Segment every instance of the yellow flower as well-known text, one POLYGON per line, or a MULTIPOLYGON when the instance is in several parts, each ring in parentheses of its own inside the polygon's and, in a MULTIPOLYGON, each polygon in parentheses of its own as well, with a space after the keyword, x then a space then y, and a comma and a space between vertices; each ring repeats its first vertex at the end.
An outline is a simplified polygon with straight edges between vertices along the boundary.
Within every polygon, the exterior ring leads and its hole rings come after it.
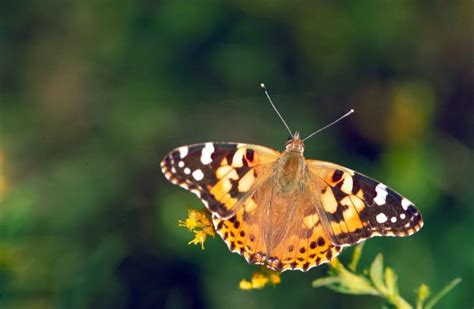
POLYGON ((209 235, 210 236, 215 237, 215 232, 210 218, 207 210, 203 209, 204 210, 188 209, 188 217, 184 220, 179 220, 178 225, 182 227, 186 227, 190 231, 194 233, 195 235, 194 239, 187 243, 189 244, 195 244, 193 245, 201 244, 202 249, 204 249, 204 243, 209 235))
POLYGON ((280 274, 276 273, 271 273, 269 276, 270 282, 274 285, 281 283, 281 279, 280 274))
POLYGON ((204 242, 206 241, 207 235, 204 231, 199 231, 195 232, 195 238, 187 243, 190 244, 195 244, 193 245, 201 244, 201 247, 203 251, 204 249, 204 242))
POLYGON ((249 290, 253 289, 253 287, 252 282, 246 281, 248 280, 242 279, 244 280, 241 280, 239 284, 239 288, 242 290, 249 290))
POLYGON ((261 289, 270 284, 275 285, 281 283, 281 278, 279 273, 266 269, 262 270, 264 271, 254 273, 250 281, 244 279, 240 281, 239 286, 240 290, 248 290, 261 289))

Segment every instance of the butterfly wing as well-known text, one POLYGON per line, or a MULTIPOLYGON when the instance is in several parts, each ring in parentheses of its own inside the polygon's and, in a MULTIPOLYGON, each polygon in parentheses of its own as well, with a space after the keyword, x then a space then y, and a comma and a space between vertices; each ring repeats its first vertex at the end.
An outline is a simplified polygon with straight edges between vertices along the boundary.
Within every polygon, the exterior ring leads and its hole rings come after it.
POLYGON ((337 245, 351 245, 375 236, 408 236, 420 230, 423 224, 422 216, 413 203, 388 187, 381 183, 362 174, 332 163, 315 160, 306 160, 309 172, 315 180, 311 183, 323 183, 322 189, 320 185, 314 190, 321 190, 315 195, 320 196, 320 202, 322 210, 321 215, 323 224, 330 235, 332 242, 337 245))
POLYGON ((162 171, 166 178, 174 184, 178 185, 195 194, 201 199, 209 211, 217 218, 224 218, 233 216, 236 210, 241 207, 253 190, 261 183, 271 176, 264 173, 270 169, 264 168, 272 164, 282 155, 278 152, 262 146, 234 143, 202 143, 177 148, 166 155, 161 164, 162 171))
MULTIPOLYGON (((227 219, 213 218, 213 222, 217 232, 224 240, 231 251, 242 255, 250 264, 264 264, 269 268, 279 271, 292 270, 306 271, 313 267, 329 261, 339 253, 341 248, 331 243, 329 236, 325 231, 317 211, 319 201, 311 200, 310 187, 303 179, 301 185, 289 192, 279 184, 277 173, 255 190, 252 195, 246 201, 243 207, 239 209, 233 217, 227 219)), ((278 163, 268 168, 279 169, 278 163)))

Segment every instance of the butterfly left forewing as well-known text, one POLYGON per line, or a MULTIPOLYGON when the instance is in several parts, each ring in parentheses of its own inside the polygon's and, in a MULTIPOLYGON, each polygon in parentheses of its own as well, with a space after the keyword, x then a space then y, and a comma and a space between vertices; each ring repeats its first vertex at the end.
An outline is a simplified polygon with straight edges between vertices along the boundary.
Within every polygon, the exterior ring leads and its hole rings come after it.
POLYGON ((420 230, 423 224, 421 214, 410 201, 383 184, 364 175, 335 164, 316 160, 306 160, 309 172, 315 177, 315 182, 319 181, 323 184, 315 194, 319 195, 325 227, 331 236, 332 242, 338 245, 351 245, 374 236, 408 236, 420 230))
POLYGON ((235 143, 214 143, 210 142, 179 147, 167 154, 161 163, 162 172, 169 181, 184 188, 198 196, 214 216, 222 218, 231 217, 235 212, 237 207, 245 201, 254 186, 258 185, 259 181, 263 181, 269 176, 260 172, 266 170, 265 166, 270 165, 279 158, 280 153, 269 148, 254 145, 235 143))

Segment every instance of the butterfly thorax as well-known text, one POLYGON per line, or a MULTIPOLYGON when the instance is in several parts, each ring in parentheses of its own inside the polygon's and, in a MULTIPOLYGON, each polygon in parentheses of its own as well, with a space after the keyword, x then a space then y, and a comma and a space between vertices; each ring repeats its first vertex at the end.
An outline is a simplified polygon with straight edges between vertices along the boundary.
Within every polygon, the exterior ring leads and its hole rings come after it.
POLYGON ((304 145, 299 137, 299 133, 297 131, 294 136, 288 141, 286 145, 286 149, 283 154, 280 160, 280 165, 278 169, 278 173, 277 178, 281 187, 282 192, 290 192, 299 186, 298 185, 301 181, 305 167, 305 162, 303 154, 304 149, 304 145))

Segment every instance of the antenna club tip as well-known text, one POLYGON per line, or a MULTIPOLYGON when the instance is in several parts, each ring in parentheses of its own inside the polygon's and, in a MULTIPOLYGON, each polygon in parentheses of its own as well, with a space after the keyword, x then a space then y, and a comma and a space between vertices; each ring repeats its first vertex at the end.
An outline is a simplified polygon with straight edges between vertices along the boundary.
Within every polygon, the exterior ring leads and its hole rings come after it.
POLYGON ((353 113, 356 111, 353 109, 352 109, 348 112, 353 113))
POLYGON ((260 84, 261 88, 266 89, 265 85, 266 84, 262 83, 260 84))

